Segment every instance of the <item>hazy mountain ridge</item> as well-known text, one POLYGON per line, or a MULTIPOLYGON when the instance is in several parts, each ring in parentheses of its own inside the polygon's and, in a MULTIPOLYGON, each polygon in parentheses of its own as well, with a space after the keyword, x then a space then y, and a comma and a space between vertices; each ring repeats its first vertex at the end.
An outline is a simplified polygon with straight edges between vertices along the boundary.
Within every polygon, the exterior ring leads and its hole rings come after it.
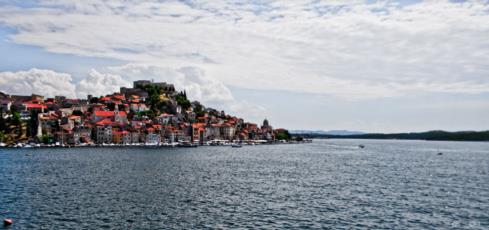
POLYGON ((335 135, 329 134, 311 133, 293 133, 293 135, 300 135, 309 138, 341 138, 364 139, 390 139, 413 140, 427 140, 450 141, 489 141, 489 131, 463 131, 451 132, 439 130, 435 130, 433 131, 421 132, 399 133, 369 133, 346 135, 335 135))

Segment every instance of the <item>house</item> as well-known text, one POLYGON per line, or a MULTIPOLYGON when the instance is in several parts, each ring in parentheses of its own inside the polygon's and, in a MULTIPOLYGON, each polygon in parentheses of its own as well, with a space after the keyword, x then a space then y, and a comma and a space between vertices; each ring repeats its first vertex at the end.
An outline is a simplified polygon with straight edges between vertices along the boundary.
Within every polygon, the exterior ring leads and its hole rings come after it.
POLYGON ((78 126, 73 129, 74 132, 77 133, 78 139, 80 143, 90 143, 92 142, 91 137, 92 128, 89 126, 78 126))
POLYGON ((99 111, 95 111, 92 116, 92 122, 96 123, 100 121, 106 119, 110 119, 108 120, 113 121, 115 115, 113 111, 97 110, 99 111))
POLYGON ((47 113, 39 113, 38 116, 38 136, 40 136, 44 134, 48 135, 52 135, 54 133, 55 129, 54 129, 58 123, 59 118, 57 114, 53 112, 49 112, 47 113))
POLYGON ((235 132, 236 131, 235 127, 228 123, 226 123, 221 126, 221 132, 222 138, 228 140, 232 140, 234 138, 235 132))
POLYGON ((140 143, 140 132, 137 130, 133 130, 130 134, 130 143, 140 143))
POLYGON ((107 143, 111 143, 113 138, 112 130, 112 126, 113 122, 108 119, 104 119, 96 123, 96 140, 98 144, 107 143))
POLYGON ((205 137, 207 140, 220 139, 221 139, 221 133, 220 131, 221 125, 217 124, 211 124, 205 127, 205 137))
POLYGON ((127 113, 124 111, 118 111, 114 112, 114 122, 118 123, 119 125, 123 125, 128 123, 127 117, 127 113))
POLYGON ((173 121, 174 119, 175 121, 175 116, 171 114, 164 113, 160 115, 161 116, 156 117, 157 121, 157 123, 164 125, 168 125, 172 123, 173 121))
POLYGON ((192 124, 192 131, 193 139, 194 141, 198 141, 201 144, 203 144, 204 139, 206 139, 205 132, 205 123, 196 123, 192 124))
POLYGON ((113 143, 118 144, 127 144, 131 143, 131 133, 127 131, 114 131, 114 129, 112 133, 113 139, 113 143))
POLYGON ((161 143, 161 136, 159 134, 155 133, 148 133, 146 136, 146 141, 144 142, 151 144, 157 144, 161 143))
POLYGON ((131 103, 129 107, 130 110, 137 112, 144 112, 150 110, 149 107, 144 104, 136 103, 131 103))

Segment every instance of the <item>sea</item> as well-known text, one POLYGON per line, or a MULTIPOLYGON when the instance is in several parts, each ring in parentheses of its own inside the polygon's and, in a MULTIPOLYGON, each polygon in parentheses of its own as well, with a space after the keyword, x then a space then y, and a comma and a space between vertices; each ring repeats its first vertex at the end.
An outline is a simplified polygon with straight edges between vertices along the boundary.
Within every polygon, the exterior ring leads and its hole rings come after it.
POLYGON ((100 147, 21 149, 0 149, 0 219, 11 218, 14 225, 0 228, 17 229, 489 229, 489 142, 446 142, 434 141, 325 139, 303 144, 290 144, 247 146, 232 148, 228 146, 204 146, 196 148, 118 148, 100 147))

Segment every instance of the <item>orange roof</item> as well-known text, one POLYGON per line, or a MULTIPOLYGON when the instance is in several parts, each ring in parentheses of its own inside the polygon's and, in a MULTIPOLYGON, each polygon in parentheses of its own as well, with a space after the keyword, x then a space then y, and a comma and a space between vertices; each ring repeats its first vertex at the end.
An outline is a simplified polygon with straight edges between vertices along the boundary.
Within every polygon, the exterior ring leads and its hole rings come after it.
POLYGON ((98 125, 111 125, 114 123, 109 119, 104 119, 96 123, 98 125))
POLYGON ((26 108, 29 109, 39 109, 48 108, 44 105, 40 104, 36 104, 28 103, 30 104, 25 104, 26 108))
POLYGON ((113 97, 117 99, 121 100, 125 99, 124 95, 114 95, 113 97))
POLYGON ((95 111, 95 116, 104 117, 109 117, 114 116, 114 111, 106 111, 98 110, 100 111, 95 111))
POLYGON ((99 100, 106 101, 112 100, 108 97, 103 97, 99 100))
POLYGON ((200 128, 205 126, 205 123, 194 123, 192 124, 193 128, 200 128))

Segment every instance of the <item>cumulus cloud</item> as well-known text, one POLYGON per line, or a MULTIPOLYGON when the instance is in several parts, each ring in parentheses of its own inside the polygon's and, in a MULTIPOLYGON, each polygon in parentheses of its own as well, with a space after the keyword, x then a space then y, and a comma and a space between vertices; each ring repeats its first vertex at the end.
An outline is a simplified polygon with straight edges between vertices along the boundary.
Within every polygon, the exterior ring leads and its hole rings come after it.
POLYGON ((34 68, 26 71, 10 72, 0 72, 0 90, 7 94, 28 95, 33 94, 31 93, 52 97, 56 95, 62 95, 70 97, 75 97, 75 87, 72 83, 72 78, 70 74, 64 73, 59 73, 51 70, 37 69, 34 68))
MULTIPOLYGON (((485 60, 489 60, 489 5, 484 1, 468 1, 461 3, 446 1, 429 1, 406 5, 388 1, 369 4, 359 1, 268 1, 264 2, 248 1, 241 2, 199 1, 111 1, 93 0, 88 4, 62 0, 43 1, 28 9, 9 6, 0 9, 0 21, 18 32, 9 38, 12 42, 39 46, 51 52, 110 58, 153 65, 164 64, 196 76, 202 71, 227 85, 248 88, 270 90, 283 90, 331 95, 349 99, 403 96, 418 92, 439 92, 480 93, 489 91, 489 66, 485 60)), ((204 93, 194 89, 197 98, 204 93)))
POLYGON ((110 94, 114 92, 119 92, 120 87, 128 87, 132 85, 131 82, 124 79, 120 76, 115 74, 105 73, 101 73, 94 69, 92 69, 88 74, 86 78, 77 83, 76 89, 77 93, 80 98, 84 98, 88 95, 99 96, 110 94))
POLYGON ((240 117, 244 118, 248 121, 256 122, 260 122, 268 116, 269 116, 267 109, 264 107, 250 102, 245 100, 238 100, 234 101, 230 101, 220 104, 218 108, 222 108, 227 110, 225 111, 230 114, 236 115, 240 117))

